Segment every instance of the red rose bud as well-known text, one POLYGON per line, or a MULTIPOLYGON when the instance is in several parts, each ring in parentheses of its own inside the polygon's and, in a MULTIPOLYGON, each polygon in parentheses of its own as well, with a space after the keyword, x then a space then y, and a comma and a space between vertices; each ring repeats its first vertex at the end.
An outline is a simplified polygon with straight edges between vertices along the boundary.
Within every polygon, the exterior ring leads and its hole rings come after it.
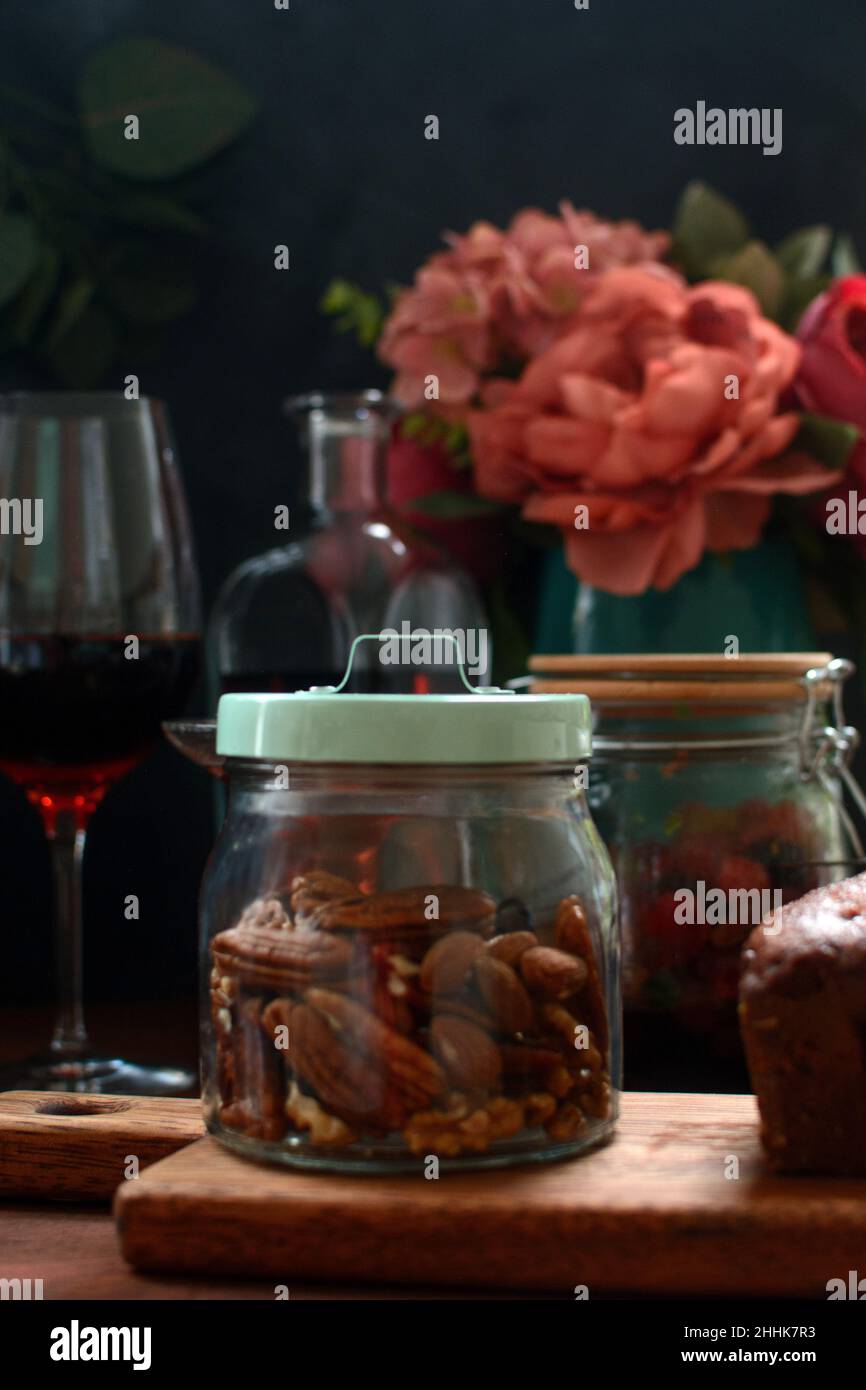
MULTIPOLYGON (((866 435, 866 275, 851 275, 838 280, 812 303, 801 320, 797 334, 802 346, 802 361, 793 386, 798 400, 806 410, 848 422, 866 435)), ((862 437, 849 456, 845 476, 820 498, 816 508, 816 517, 823 526, 827 518, 827 500, 841 496, 848 502, 849 488, 866 498, 866 442, 862 437)), ((866 536, 858 536, 854 539, 858 549, 866 559, 866 536)))
POLYGON ((802 318, 797 333, 803 349, 801 364, 795 383, 798 399, 807 410, 828 415, 851 423, 866 431, 866 275, 852 275, 838 280, 812 303, 802 318))

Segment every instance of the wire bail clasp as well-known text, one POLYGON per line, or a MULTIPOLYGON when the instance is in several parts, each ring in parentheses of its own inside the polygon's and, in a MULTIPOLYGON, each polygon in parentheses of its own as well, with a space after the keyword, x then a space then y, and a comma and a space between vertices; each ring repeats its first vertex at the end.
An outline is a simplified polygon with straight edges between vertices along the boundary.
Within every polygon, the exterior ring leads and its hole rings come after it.
POLYGON ((843 702, 843 687, 856 668, 848 659, 836 658, 822 668, 812 668, 802 677, 806 688, 806 700, 800 734, 801 774, 805 780, 816 779, 822 782, 835 797, 846 832, 858 857, 863 857, 863 845, 859 834, 842 800, 841 789, 843 784, 866 824, 866 795, 851 770, 850 763, 860 743, 860 732, 853 726, 846 723, 843 702), (825 726, 816 737, 814 723, 819 688, 829 682, 832 690, 831 698, 833 723, 825 726))
POLYGON ((496 686, 474 686, 469 682, 464 665, 461 645, 454 633, 437 631, 434 635, 426 630, 397 634, 391 631, 362 634, 355 637, 351 644, 346 669, 341 681, 337 686, 317 687, 324 693, 339 693, 344 690, 351 676, 356 650, 362 642, 380 642, 396 640, 403 641, 420 640, 434 638, 438 642, 446 641, 451 643, 456 651, 457 657, 456 664, 460 679, 467 692, 473 695, 486 695, 491 694, 514 695, 515 691, 496 686))

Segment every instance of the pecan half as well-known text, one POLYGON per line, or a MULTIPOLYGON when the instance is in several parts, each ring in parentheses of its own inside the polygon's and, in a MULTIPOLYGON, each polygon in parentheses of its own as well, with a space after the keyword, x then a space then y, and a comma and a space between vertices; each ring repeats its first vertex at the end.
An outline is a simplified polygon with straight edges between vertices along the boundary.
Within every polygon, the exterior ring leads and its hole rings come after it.
POLYGON ((533 1008, 531 1000, 522 982, 513 968, 501 961, 487 955, 481 955, 475 962, 473 970, 480 993, 497 1027, 501 1032, 509 1034, 521 1032, 528 1028, 533 1018, 533 1008))
POLYGON ((294 1072, 314 1090, 325 1107, 351 1119, 368 1122, 378 1115, 383 1106, 383 1079, 369 1063, 369 1059, 340 1038, 324 1015, 308 1004, 298 1004, 292 1011, 290 1021, 290 1054, 294 1072))
POLYGON ((292 925, 281 900, 275 896, 269 896, 265 898, 255 900, 244 909, 236 925, 240 927, 259 927, 281 929, 286 930, 292 925))
POLYGON ((223 1103, 220 1113, 222 1123, 241 1130, 248 1136, 271 1140, 282 1138, 286 1128, 284 1105, 285 1086, 283 1070, 279 1055, 267 1038, 262 1027, 262 1002, 256 998, 249 998, 240 1006, 233 1033, 233 1057, 234 1079, 232 1099, 228 1104, 223 1103))
POLYGON ((312 870, 305 874, 298 876, 292 881, 290 902, 296 925, 304 926, 315 910, 324 904, 359 898, 361 895, 357 885, 342 877, 322 870, 312 870))
POLYGON ((325 903, 312 914, 311 925, 332 931, 353 930, 397 934, 409 931, 422 930, 433 933, 448 931, 458 926, 487 926, 492 919, 495 903, 486 893, 456 885, 429 885, 373 894, 343 902, 325 903))
POLYGON ((367 1070, 372 1076, 382 1078, 390 1096, 395 1097, 400 1107, 424 1104, 441 1095, 445 1088, 445 1077, 437 1062, 422 1048, 383 1023, 376 1016, 353 1001, 333 991, 315 988, 308 991, 306 998, 307 1004, 320 1012, 334 1032, 355 1056, 362 1056, 367 1070))
POLYGON ((287 931, 269 926, 239 925, 212 938, 211 955, 222 975, 235 976, 247 986, 277 990, 302 988, 314 981, 328 982, 346 977, 352 960, 352 948, 349 942, 326 933, 311 931, 287 931))

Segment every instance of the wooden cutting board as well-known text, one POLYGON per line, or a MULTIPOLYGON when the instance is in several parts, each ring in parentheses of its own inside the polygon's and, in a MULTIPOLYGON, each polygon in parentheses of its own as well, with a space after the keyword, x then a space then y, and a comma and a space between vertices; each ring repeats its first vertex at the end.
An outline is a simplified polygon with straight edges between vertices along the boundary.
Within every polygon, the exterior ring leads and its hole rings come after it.
POLYGON ((110 1199, 125 1173, 134 1171, 131 1159, 136 1157, 139 1170, 199 1138, 205 1133, 200 1100, 194 1100, 27 1091, 0 1092, 0 1195, 22 1197, 110 1199))
POLYGON ((757 1112, 753 1096, 627 1093, 616 1139, 602 1149, 566 1163, 440 1177, 435 1181, 419 1176, 357 1177, 296 1172, 244 1161, 207 1137, 152 1166, 137 1182, 122 1184, 114 1204, 123 1254, 136 1269, 264 1276, 291 1287, 292 1278, 545 1289, 572 1298, 577 1285, 586 1285, 590 1296, 612 1291, 826 1297, 826 1280, 866 1266, 866 1181, 774 1177, 765 1170, 757 1138, 757 1112))

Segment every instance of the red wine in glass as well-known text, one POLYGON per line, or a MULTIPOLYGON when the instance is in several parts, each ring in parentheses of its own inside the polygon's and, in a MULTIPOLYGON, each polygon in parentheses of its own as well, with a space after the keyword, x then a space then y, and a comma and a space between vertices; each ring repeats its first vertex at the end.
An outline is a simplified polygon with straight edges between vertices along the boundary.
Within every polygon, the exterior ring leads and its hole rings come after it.
POLYGON ((48 822, 64 809, 79 810, 82 824, 99 803, 109 786, 145 758, 159 738, 162 720, 175 718, 183 709, 199 672, 200 644, 197 635, 18 635, 0 638, 0 770, 25 789, 27 795, 48 822))
POLYGON ((166 1095, 190 1091, 195 1078, 177 1068, 152 1068, 93 1053, 83 1015, 81 869, 88 820, 111 785, 143 759, 159 737, 161 722, 180 714, 198 673, 200 646, 199 590, 187 512, 165 408, 158 400, 131 401, 116 393, 61 393, 0 395, 0 491, 8 501, 5 518, 28 517, 28 527, 6 527, 0 534, 0 770, 21 787, 41 815, 51 852, 55 905, 55 951, 59 1016, 48 1054, 0 1069, 0 1087, 166 1095))

